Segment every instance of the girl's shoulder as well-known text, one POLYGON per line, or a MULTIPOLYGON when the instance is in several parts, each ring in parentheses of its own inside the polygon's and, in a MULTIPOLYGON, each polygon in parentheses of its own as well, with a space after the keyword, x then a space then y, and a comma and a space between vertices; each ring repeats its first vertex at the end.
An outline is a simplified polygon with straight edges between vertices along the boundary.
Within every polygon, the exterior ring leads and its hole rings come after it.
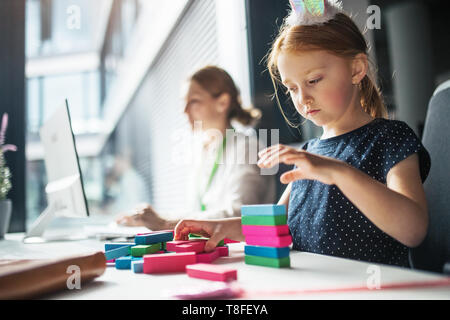
POLYGON ((399 135, 406 136, 410 135, 411 136, 416 135, 413 130, 406 122, 398 120, 378 118, 373 121, 373 128, 377 132, 382 134, 386 134, 389 136, 394 136, 399 135))

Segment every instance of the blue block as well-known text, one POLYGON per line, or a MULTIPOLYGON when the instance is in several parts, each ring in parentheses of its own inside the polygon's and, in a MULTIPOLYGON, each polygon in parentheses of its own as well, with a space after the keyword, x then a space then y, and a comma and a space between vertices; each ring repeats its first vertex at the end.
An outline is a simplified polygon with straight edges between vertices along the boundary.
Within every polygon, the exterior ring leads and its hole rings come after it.
POLYGON ((276 247, 254 246, 246 245, 244 250, 245 254, 246 255, 259 256, 263 257, 276 258, 283 258, 289 256, 290 251, 290 247, 274 248, 276 247))
POLYGON ((118 258, 129 255, 130 247, 128 246, 124 246, 116 249, 113 249, 105 252, 106 261, 107 260, 118 259, 118 258))
POLYGON ((131 269, 131 265, 132 261, 143 260, 142 258, 137 258, 130 256, 124 256, 126 257, 122 257, 115 260, 115 263, 116 269, 131 269))
POLYGON ((266 204, 264 205, 249 205, 241 206, 241 215, 244 216, 271 216, 284 215, 286 214, 286 210, 285 205, 280 205, 266 204))
POLYGON ((131 267, 134 273, 143 273, 143 267, 144 263, 143 259, 139 259, 141 260, 131 261, 131 267))
POLYGON ((144 245, 155 244, 155 243, 171 241, 173 240, 173 232, 161 232, 163 233, 159 233, 144 235, 140 235, 135 237, 135 241, 136 245, 144 245))
POLYGON ((126 246, 131 247, 131 246, 135 246, 135 243, 133 242, 119 242, 117 243, 105 243, 105 251, 109 251, 115 249, 126 246))

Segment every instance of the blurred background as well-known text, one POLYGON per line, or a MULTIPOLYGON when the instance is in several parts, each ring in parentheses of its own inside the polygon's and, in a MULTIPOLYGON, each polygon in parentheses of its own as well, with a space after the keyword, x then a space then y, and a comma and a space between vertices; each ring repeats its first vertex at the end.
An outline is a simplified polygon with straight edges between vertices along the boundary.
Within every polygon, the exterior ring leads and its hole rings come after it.
MULTIPOLYGON (((286 96, 280 97, 284 110, 290 120, 298 124, 298 128, 289 128, 271 96, 274 90, 264 63, 264 58, 289 7, 289 0, 0 0, 0 114, 7 112, 11 116, 6 142, 18 145, 19 152, 5 154, 13 175, 13 188, 9 195, 15 205, 9 232, 23 231, 46 207, 46 174, 38 130, 49 116, 68 99, 90 213, 94 216, 110 216, 131 209, 140 202, 150 202, 160 213, 181 210, 185 201, 184 186, 189 166, 172 164, 173 146, 183 144, 182 138, 190 133, 190 127, 182 111, 184 107, 181 87, 191 73, 207 64, 219 65, 230 73, 240 88, 244 105, 260 108, 263 116, 255 129, 279 129, 280 143, 295 144, 320 135, 321 129, 300 119, 286 96)), ((352 15, 370 43, 370 58, 378 67, 378 82, 383 92, 391 118, 405 121, 421 136, 429 99, 437 86, 450 78, 450 1, 343 0, 344 9, 352 15)), ((285 186, 278 184, 277 195, 281 194, 285 186)))

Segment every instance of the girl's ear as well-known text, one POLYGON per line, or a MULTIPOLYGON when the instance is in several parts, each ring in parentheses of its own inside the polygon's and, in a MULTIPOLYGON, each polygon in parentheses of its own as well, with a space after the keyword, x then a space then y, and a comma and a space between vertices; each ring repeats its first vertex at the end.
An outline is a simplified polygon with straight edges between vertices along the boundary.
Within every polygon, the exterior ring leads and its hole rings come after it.
POLYGON ((368 71, 368 59, 366 54, 362 53, 356 55, 353 60, 352 63, 352 83, 355 85, 359 84, 364 78, 367 75, 368 71))
POLYGON ((227 93, 222 93, 216 100, 217 102, 216 107, 217 105, 217 109, 216 110, 221 113, 222 113, 226 112, 229 108, 231 102, 231 98, 229 94, 227 93))

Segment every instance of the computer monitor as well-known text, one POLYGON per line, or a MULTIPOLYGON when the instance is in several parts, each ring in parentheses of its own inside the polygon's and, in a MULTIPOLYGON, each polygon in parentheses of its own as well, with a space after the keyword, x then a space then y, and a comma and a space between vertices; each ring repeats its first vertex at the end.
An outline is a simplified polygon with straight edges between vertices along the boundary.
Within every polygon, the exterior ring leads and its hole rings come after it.
MULTIPOLYGON (((82 176, 71 123, 68 103, 66 99, 62 106, 58 108, 40 129, 40 136, 44 151, 45 166, 48 179, 48 183, 45 189, 48 201, 48 206, 37 219, 25 235, 24 242, 39 242, 47 240, 43 235, 45 230, 55 217, 68 217, 81 218, 89 216, 88 206, 84 190, 82 176)), ((60 237, 50 240, 70 240, 70 234, 65 237, 60 237)))

